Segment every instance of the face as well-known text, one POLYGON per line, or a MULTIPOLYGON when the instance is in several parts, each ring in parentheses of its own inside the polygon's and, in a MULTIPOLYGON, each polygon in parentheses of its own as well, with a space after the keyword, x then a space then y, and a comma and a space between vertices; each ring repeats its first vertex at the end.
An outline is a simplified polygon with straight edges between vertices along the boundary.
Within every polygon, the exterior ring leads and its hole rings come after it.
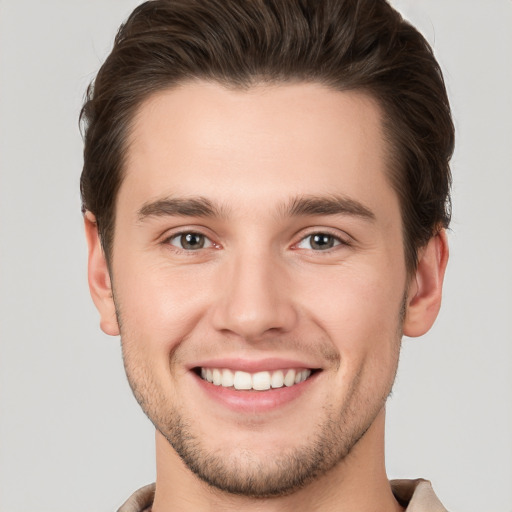
POLYGON ((136 117, 130 139, 125 178, 119 191, 111 268, 112 284, 127 374, 136 398, 156 427, 197 475, 220 489, 250 495, 276 495, 286 493, 332 468, 353 449, 383 408, 391 388, 397 365, 407 280, 398 200, 386 177, 385 147, 377 105, 369 97, 353 92, 338 92, 313 84, 259 86, 246 91, 228 90, 212 83, 196 82, 156 94, 143 104, 136 117))

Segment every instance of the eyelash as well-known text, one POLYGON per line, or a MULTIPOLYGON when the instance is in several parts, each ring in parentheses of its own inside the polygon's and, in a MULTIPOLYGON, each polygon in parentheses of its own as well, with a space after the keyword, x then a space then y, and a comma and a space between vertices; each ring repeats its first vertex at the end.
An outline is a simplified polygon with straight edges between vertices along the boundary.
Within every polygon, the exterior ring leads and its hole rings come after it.
POLYGON ((309 244, 311 248, 306 248, 306 250, 312 250, 316 253, 324 253, 331 252, 330 250, 340 246, 350 246, 351 244, 345 239, 326 230, 312 232, 302 237, 298 243, 293 246, 298 249, 302 249, 303 248, 298 246, 303 243, 309 239, 310 240, 309 244), (329 237, 333 241, 334 245, 325 249, 320 249, 314 250, 311 246, 313 239, 316 236, 329 237))
MULTIPOLYGON (((330 250, 340 246, 351 246, 351 243, 347 240, 326 230, 318 230, 310 233, 302 237, 299 241, 292 246, 294 249, 301 250, 299 249, 311 250, 316 253, 324 253, 331 252, 330 250), (312 238, 316 236, 321 236, 328 237, 332 240, 334 245, 323 250, 321 249, 316 250, 311 247, 312 238), (310 248, 299 247, 301 244, 308 240, 310 238, 310 248)), ((202 249, 215 248, 219 248, 219 245, 214 243, 210 238, 201 232, 191 230, 189 231, 183 231, 173 234, 165 239, 163 243, 173 247, 177 251, 185 253, 192 253, 197 252, 202 249), (191 235, 201 237, 206 245, 207 246, 202 246, 197 249, 187 249, 182 246, 178 246, 172 243, 173 240, 182 239, 187 235, 191 235)))
POLYGON ((172 235, 164 240, 163 243, 171 246, 177 250, 177 251, 189 253, 196 252, 200 249, 203 249, 213 247, 218 247, 211 240, 209 237, 202 233, 195 231, 192 230, 188 231, 183 231, 172 235), (206 247, 202 246, 197 249, 185 249, 184 247, 180 247, 172 243, 173 240, 182 238, 188 235, 196 236, 203 238, 204 242, 208 244, 206 247))

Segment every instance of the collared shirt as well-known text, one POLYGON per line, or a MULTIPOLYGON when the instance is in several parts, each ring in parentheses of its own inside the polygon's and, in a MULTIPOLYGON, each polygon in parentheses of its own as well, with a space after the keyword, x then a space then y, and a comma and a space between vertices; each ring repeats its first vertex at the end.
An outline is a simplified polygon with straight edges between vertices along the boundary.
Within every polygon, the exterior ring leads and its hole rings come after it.
MULTIPOLYGON (((429 481, 421 479, 409 480, 391 480, 392 491, 400 505, 406 507, 406 512, 447 512, 435 494, 429 481)), ((118 510, 118 512, 151 512, 155 491, 155 484, 150 484, 136 491, 118 510)))
POLYGON ((390 484, 394 495, 397 500, 402 506, 406 507, 406 512, 449 512, 441 503, 434 492, 431 483, 427 480, 421 479, 411 480, 401 479, 399 480, 391 480, 390 484))

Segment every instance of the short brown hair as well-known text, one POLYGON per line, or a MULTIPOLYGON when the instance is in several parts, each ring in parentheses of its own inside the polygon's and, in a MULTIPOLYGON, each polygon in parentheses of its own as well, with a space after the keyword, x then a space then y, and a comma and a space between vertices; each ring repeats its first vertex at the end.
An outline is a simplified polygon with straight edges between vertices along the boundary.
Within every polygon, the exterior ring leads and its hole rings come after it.
POLYGON ((136 109, 153 93, 190 79, 205 79, 231 87, 246 88, 257 83, 318 82, 339 91, 359 90, 367 93, 377 100, 382 109, 384 129, 390 150, 389 174, 391 183, 399 197, 404 229, 405 258, 409 272, 416 267, 417 251, 442 227, 447 227, 450 220, 450 192, 451 178, 449 164, 454 145, 454 129, 442 74, 431 48, 421 34, 407 22, 384 0, 151 0, 138 6, 118 32, 113 49, 88 89, 81 115, 84 126, 84 163, 81 181, 83 209, 94 213, 107 259, 111 256, 114 230, 116 197, 123 178, 123 167, 127 140, 136 109))

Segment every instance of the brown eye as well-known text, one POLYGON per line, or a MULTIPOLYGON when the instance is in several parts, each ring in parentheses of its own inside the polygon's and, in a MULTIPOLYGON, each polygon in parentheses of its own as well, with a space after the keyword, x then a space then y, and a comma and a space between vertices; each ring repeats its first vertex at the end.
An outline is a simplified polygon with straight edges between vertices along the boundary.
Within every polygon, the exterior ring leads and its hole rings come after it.
POLYGON ((187 251, 193 251, 209 247, 212 245, 210 241, 207 237, 199 233, 189 232, 179 234, 169 239, 169 243, 174 246, 187 251))
POLYGON ((302 239, 298 246, 299 248, 304 249, 311 249, 317 251, 324 251, 341 244, 342 242, 336 237, 327 233, 314 233, 302 239))

